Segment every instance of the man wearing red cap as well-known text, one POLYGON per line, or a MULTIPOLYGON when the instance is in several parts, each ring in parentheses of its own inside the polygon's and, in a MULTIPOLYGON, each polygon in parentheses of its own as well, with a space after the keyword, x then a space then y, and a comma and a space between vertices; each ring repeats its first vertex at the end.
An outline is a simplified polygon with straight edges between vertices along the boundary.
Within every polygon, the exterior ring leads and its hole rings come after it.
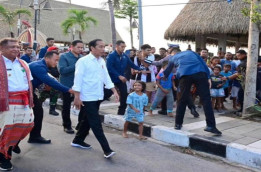
MULTIPOLYGON (((49 114, 54 116, 58 116, 59 114, 59 113, 55 111, 58 97, 59 93, 58 91, 52 88, 47 85, 43 84, 43 89, 40 94, 39 100, 42 102, 44 102, 49 96, 50 100, 49 106, 50 104, 49 114)), ((60 75, 58 70, 57 67, 53 67, 55 68, 49 68, 49 69, 48 73, 55 79, 58 81, 59 75, 60 75)), ((58 52, 59 48, 55 46, 52 46, 47 49, 47 52, 54 51, 58 52)))

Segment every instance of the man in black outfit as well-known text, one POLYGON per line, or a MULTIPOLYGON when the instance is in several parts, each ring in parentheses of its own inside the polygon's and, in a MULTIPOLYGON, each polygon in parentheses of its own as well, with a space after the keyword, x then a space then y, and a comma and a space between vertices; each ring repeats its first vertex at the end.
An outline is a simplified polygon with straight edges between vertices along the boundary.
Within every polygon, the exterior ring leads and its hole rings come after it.
MULTIPOLYGON (((74 86, 73 85, 74 75, 75 69, 75 65, 79 58, 81 58, 81 54, 83 50, 83 42, 80 40, 74 40, 71 45, 71 51, 68 52, 61 55, 59 62, 58 68, 60 72, 60 82, 64 85, 70 87, 74 86)), ((69 93, 63 93, 63 106, 62 115, 64 131, 65 132, 69 134, 73 134, 75 132, 73 131, 71 122, 70 115, 71 102, 73 101, 73 95, 69 93)))
POLYGON ((120 92, 120 105, 118 108, 118 115, 124 115, 127 106, 126 102, 128 93, 127 92, 127 86, 126 84, 127 80, 125 75, 125 71, 127 67, 128 66, 136 70, 140 70, 140 68, 133 63, 130 59, 124 52, 126 45, 124 41, 120 40, 116 42, 116 47, 115 51, 114 51, 108 55, 107 62, 107 68, 112 81, 120 92))
POLYGON ((211 102, 210 92, 209 87, 210 89, 209 76, 209 70, 206 64, 200 56, 194 52, 189 50, 182 52, 178 49, 174 50, 177 52, 174 56, 172 56, 169 62, 168 66, 164 72, 164 77, 167 78, 172 71, 175 66, 177 69, 177 78, 179 78, 180 97, 178 101, 176 113, 175 129, 179 130, 182 128, 183 120, 187 105, 189 100, 191 87, 194 83, 199 91, 199 95, 203 102, 204 112, 205 112, 207 127, 203 130, 219 135, 223 134, 216 128, 216 124, 213 110, 211 102))

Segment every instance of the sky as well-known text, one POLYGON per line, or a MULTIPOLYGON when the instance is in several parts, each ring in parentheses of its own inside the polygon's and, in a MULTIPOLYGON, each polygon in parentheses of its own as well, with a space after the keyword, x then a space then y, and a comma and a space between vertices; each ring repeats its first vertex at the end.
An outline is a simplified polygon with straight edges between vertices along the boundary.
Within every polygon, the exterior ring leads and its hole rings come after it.
MULTIPOLYGON (((153 6, 146 7, 144 6, 151 5, 173 4, 180 3, 186 3, 190 0, 142 0, 142 4, 144 7, 142 8, 143 12, 143 35, 144 35, 143 39, 144 44, 147 43, 152 46, 156 47, 157 53, 159 48, 163 47, 167 48, 167 43, 178 43, 183 51, 187 48, 190 43, 193 51, 196 45, 190 42, 172 42, 164 39, 164 34, 167 29, 174 20, 178 15, 185 5, 184 4, 180 5, 175 5, 153 6)), ((127 44, 127 49, 131 48, 130 41, 129 27, 129 23, 127 19, 116 19, 116 28, 121 37, 127 44)), ((109 9, 104 4, 108 0, 72 0, 72 3, 75 4, 107 10, 109 9)), ((134 47, 138 48, 139 43, 138 36, 138 29, 134 29, 133 35, 134 41, 134 47)), ((216 54, 217 50, 217 47, 209 46, 211 47, 207 47, 210 51, 216 54)), ((59 1, 68 2, 68 0, 56 0, 59 1)), ((226 50, 234 52, 231 48, 226 50)))

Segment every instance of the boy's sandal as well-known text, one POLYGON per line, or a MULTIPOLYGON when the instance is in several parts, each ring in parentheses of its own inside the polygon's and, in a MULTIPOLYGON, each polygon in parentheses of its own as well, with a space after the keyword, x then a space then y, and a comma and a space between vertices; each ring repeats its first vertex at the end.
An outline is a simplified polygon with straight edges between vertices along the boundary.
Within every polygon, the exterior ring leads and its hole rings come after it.
POLYGON ((140 138, 139 136, 139 140, 147 140, 147 137, 142 137, 140 138))

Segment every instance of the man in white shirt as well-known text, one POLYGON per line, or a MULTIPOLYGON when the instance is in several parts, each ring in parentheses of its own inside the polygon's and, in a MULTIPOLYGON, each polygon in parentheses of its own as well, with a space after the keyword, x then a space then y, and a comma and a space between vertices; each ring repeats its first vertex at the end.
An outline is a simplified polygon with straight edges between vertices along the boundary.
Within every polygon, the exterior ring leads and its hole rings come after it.
POLYGON ((0 59, 0 124, 0 170, 6 171, 14 169, 11 163, 12 151, 19 154, 21 151, 19 147, 18 148, 18 143, 27 136, 32 129, 34 125, 34 117, 32 109, 33 105, 33 98, 31 80, 33 79, 29 68, 26 62, 18 58, 17 57, 19 53, 20 48, 17 40, 12 38, 5 38, 0 41, 0 48, 1 52, 0 59))
POLYGON ((105 46, 104 42, 100 39, 95 39, 89 43, 90 54, 78 60, 76 64, 75 73, 74 84, 72 88, 75 93, 74 104, 77 109, 81 109, 83 116, 79 124, 79 128, 74 139, 71 144, 72 146, 87 149, 91 148, 91 146, 83 141, 89 133, 90 127, 99 142, 104 152, 104 157, 109 158, 115 154, 115 152, 111 150, 107 140, 104 134, 101 123, 98 110, 99 110, 99 106, 104 97, 104 87, 112 90, 117 101, 120 99, 108 73, 105 61, 101 56, 103 55, 105 50, 105 46))

